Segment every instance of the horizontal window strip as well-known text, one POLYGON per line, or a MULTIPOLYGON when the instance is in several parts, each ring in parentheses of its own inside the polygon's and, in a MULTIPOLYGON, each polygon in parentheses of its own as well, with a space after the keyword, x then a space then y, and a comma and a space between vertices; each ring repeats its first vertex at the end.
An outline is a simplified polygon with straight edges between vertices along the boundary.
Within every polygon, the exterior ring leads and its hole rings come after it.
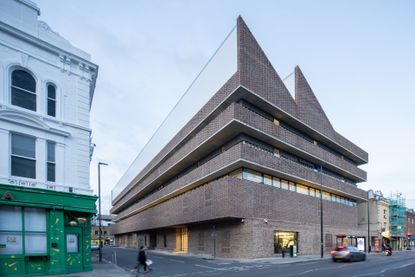
POLYGON ((297 128, 293 127, 280 119, 275 117, 267 112, 264 111, 252 104, 244 100, 240 100, 239 102, 241 106, 262 117, 268 120, 290 132, 300 137, 313 144, 314 144, 328 152, 341 158, 357 166, 357 163, 351 159, 346 157, 342 154, 321 142, 318 141, 312 137, 302 131, 298 130, 297 128))
MULTIPOLYGON (((312 187, 270 175, 253 170, 245 168, 241 168, 229 173, 229 176, 237 178, 271 186, 278 188, 287 190, 309 196, 320 198, 320 189, 312 187)), ((356 201, 339 195, 323 191, 323 200, 325 200, 342 204, 353 207, 356 207, 357 205, 356 201)))

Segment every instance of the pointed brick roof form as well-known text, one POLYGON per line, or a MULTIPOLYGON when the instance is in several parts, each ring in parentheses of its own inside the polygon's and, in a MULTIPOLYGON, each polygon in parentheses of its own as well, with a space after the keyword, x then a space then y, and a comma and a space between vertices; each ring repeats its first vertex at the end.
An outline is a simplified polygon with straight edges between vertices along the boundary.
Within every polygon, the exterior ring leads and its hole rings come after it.
POLYGON ((322 133, 327 135, 333 139, 335 139, 335 132, 329 120, 303 74, 300 68, 297 65, 295 68, 295 101, 297 105, 297 117, 302 121, 307 124, 311 127, 322 133))
POLYGON ((283 83, 283 82, 254 37, 241 17, 238 17, 237 21, 238 39, 238 69, 240 76, 240 84, 261 96, 291 115, 295 115, 296 111, 296 103, 283 83))
POLYGON ((247 26, 243 19, 239 16, 237 20, 237 40, 238 72, 234 77, 241 85, 280 108, 284 112, 306 124, 311 128, 353 152, 366 161, 369 154, 336 132, 332 126, 321 106, 301 71, 297 66, 295 70, 295 100, 291 95, 284 83, 270 62, 247 26))

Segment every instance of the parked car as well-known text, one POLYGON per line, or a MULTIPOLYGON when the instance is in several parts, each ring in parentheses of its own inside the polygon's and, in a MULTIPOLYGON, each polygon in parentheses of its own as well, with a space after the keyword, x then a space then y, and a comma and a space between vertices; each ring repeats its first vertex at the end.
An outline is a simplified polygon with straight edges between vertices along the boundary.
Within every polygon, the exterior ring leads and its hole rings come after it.
POLYGON ((97 250, 99 250, 99 245, 96 243, 91 243, 91 249, 92 251, 97 250))
POLYGON ((340 246, 335 249, 331 251, 332 258, 333 262, 340 261, 362 261, 366 260, 366 255, 365 253, 361 251, 356 247, 347 246, 347 247, 340 246))

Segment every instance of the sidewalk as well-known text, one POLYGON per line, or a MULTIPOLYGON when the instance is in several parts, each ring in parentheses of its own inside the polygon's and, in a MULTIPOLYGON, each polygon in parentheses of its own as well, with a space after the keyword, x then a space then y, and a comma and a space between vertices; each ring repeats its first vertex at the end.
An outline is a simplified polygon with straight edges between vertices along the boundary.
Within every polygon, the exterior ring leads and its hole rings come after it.
POLYGON ((116 277, 114 276, 121 277, 128 277, 133 276, 123 269, 113 264, 103 261, 102 263, 98 263, 97 257, 93 257, 93 271, 85 272, 74 273, 62 275, 47 275, 47 277, 116 277))
MULTIPOLYGON (((284 258, 280 256, 270 257, 266 258, 248 259, 223 258, 214 258, 209 255, 192 255, 180 253, 161 250, 148 250, 149 253, 154 253, 172 256, 179 256, 190 257, 198 259, 213 260, 220 261, 246 263, 269 264, 284 264, 297 263, 312 262, 331 259, 331 253, 325 253, 323 258, 319 255, 300 255, 296 257, 290 257, 289 255, 284 258)), ((373 252, 365 254, 369 256, 368 257, 378 255, 386 255, 382 252, 373 252)), ((395 255, 399 255, 411 251, 415 251, 415 249, 411 250, 399 251, 394 252, 395 255)))
POLYGON ((309 262, 322 260, 331 259, 331 254, 325 254, 323 259, 318 255, 302 255, 295 257, 286 256, 285 258, 280 257, 282 256, 265 258, 250 259, 246 259, 224 258, 214 258, 209 255, 194 255, 184 254, 166 251, 160 250, 148 250, 149 253, 155 253, 173 256, 185 256, 190 257, 210 260, 225 261, 232 262, 247 263, 270 264, 283 264, 294 263, 309 262))

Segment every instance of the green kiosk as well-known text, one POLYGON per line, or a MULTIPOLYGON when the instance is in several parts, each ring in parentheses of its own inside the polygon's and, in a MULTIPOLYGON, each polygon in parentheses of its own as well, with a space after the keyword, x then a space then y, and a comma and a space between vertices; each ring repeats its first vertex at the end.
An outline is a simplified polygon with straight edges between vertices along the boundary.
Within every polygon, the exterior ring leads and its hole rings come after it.
POLYGON ((90 243, 91 235, 91 216, 96 213, 95 203, 98 197, 42 189, 5 185, 0 184, 0 276, 22 276, 51 275, 87 271, 91 271, 92 267, 90 243))

